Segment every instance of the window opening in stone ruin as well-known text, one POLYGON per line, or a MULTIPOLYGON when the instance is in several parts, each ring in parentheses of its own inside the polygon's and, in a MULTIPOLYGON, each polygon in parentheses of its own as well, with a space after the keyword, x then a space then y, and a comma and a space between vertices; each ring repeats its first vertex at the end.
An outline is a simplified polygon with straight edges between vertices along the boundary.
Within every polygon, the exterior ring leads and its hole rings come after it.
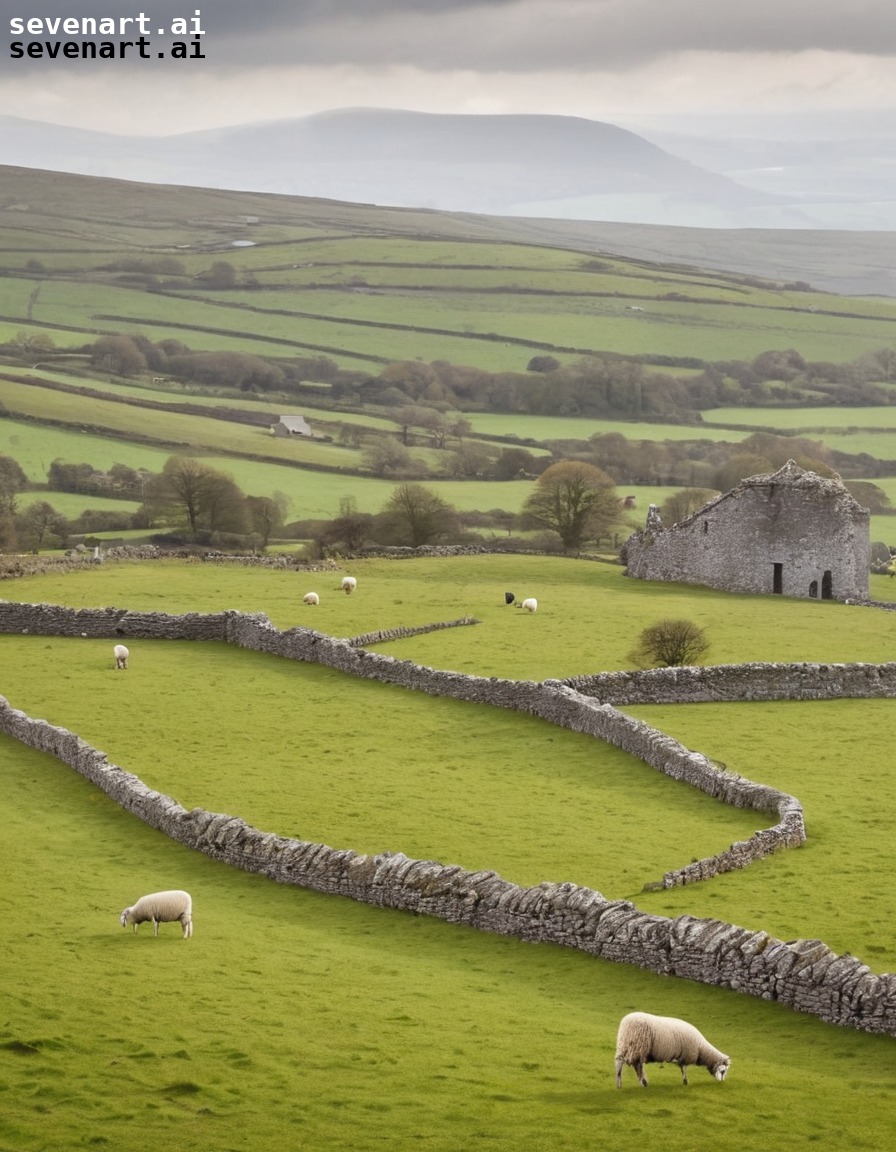
POLYGON ((777 594, 781 594, 783 590, 783 563, 773 563, 773 593, 777 594))
POLYGON ((817 579, 810 582, 809 589, 809 598, 818 598, 818 583, 817 579))
POLYGON ((832 599, 833 595, 832 582, 832 573, 830 570, 826 570, 823 575, 822 582, 822 599, 832 599))
POLYGON ((702 524, 702 529, 704 534, 707 534, 709 526, 708 521, 704 520, 702 524))

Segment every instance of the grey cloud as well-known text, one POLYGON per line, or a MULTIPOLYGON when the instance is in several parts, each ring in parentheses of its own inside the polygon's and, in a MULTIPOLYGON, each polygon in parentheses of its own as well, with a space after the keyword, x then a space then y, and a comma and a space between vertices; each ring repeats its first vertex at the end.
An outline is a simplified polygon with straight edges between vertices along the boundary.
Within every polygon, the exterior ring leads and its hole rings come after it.
MULTIPOLYGON (((813 48, 883 56, 896 53, 896 6, 885 0, 754 0, 750 3, 713 0, 297 0, 214 0, 203 7, 202 0, 134 0, 131 12, 146 11, 153 29, 202 9, 206 61, 187 66, 215 69, 256 68, 268 65, 414 65, 422 69, 526 72, 538 70, 614 70, 635 67, 667 54, 690 51, 741 52, 796 52, 813 48)), ((69 0, 0 0, 4 28, 12 15, 71 16, 69 0)), ((9 61, 7 67, 83 68, 82 61, 9 61)), ((83 0, 79 10, 89 12, 94 0, 83 0)))
POLYGON ((209 16, 209 42, 217 57, 234 63, 411 64, 430 69, 503 70, 617 68, 645 62, 665 54, 691 50, 730 52, 792 52, 815 49, 885 55, 896 52, 896 7, 888 0, 775 0, 754 0, 750 3, 713 0, 341 0, 312 0, 296 5, 286 0, 261 0, 255 5, 228 5, 209 16))

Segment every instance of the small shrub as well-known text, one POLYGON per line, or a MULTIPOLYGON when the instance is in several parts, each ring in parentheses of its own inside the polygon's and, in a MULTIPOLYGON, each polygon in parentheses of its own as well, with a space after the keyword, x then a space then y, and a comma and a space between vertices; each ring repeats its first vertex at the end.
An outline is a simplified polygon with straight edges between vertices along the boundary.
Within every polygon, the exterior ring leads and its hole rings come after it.
POLYGON ((656 665, 666 667, 696 664, 709 648, 709 642, 703 629, 691 621, 679 619, 665 619, 644 629, 640 635, 638 644, 628 656, 637 667, 656 665))

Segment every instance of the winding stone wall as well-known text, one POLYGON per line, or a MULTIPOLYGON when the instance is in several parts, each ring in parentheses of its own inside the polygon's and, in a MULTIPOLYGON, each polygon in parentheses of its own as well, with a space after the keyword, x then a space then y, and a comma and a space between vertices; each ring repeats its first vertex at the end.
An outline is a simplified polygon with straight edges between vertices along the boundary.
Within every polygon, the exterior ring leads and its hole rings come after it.
MULTIPOLYGON (((640 912, 631 902, 607 900, 597 891, 566 882, 520 888, 492 872, 468 872, 459 866, 410 859, 400 853, 363 854, 259 832, 235 816, 186 809, 106 759, 74 734, 14 709, 0 696, 0 731, 67 763, 130 812, 176 840, 226 863, 276 879, 378 905, 410 910, 521 939, 557 943, 612 960, 784 1002, 833 1023, 896 1036, 896 975, 877 976, 853 956, 837 956, 820 941, 785 942, 719 921, 684 916, 671 919, 640 912)), ((78 609, 0 601, 0 632, 138 639, 218 640, 285 658, 321 663, 344 672, 432 694, 521 711, 614 744, 659 770, 729 804, 777 814, 777 823, 716 856, 668 873, 652 887, 669 887, 745 866, 772 852, 805 842, 802 810, 797 798, 727 772, 646 724, 620 712, 606 697, 630 703, 688 699, 743 699, 743 669, 674 669, 546 682, 515 681, 430 669, 303 628, 278 631, 263 614, 221 613, 177 616, 115 609, 78 609)), ((813 698, 848 695, 850 686, 864 687, 866 695, 893 695, 894 666, 838 665, 836 674, 817 680, 813 698)), ((748 665, 756 679, 777 668, 780 694, 752 698, 805 698, 816 665, 748 665)))

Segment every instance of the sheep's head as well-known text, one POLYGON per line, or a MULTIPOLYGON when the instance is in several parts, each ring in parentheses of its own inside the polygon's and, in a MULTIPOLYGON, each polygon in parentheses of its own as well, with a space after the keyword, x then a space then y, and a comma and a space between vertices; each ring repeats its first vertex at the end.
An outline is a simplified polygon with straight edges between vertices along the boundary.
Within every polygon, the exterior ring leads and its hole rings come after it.
POLYGON ((131 912, 131 908, 125 908, 122 912, 120 916, 120 922, 122 927, 127 927, 129 913, 131 912))
POLYGON ((711 1070, 712 1074, 717 1081, 722 1082, 724 1081, 730 1068, 730 1058, 726 1057, 711 1070))

